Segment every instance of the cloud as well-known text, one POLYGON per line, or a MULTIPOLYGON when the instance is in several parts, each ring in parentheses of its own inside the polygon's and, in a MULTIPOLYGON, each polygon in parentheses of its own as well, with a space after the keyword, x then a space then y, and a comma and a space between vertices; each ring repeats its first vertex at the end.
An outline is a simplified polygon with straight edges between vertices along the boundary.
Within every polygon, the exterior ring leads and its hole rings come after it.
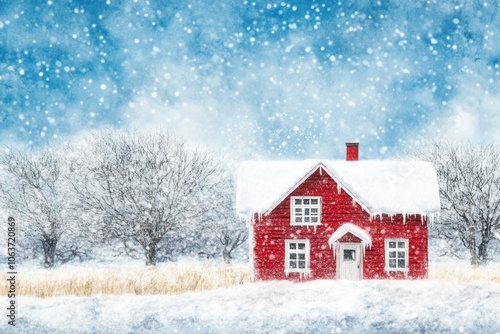
POLYGON ((448 114, 442 118, 442 121, 436 122, 429 126, 428 135, 429 138, 462 142, 473 141, 477 141, 500 144, 500 133, 498 130, 500 127, 500 94, 493 95, 483 89, 474 85, 466 84, 461 92, 449 103, 448 114))
POLYGON ((275 158, 344 157, 344 141, 361 140, 361 156, 366 159, 395 155, 417 142, 431 138, 488 138, 497 141, 499 74, 498 65, 500 20, 497 12, 467 3, 461 4, 411 2, 394 6, 370 1, 320 4, 310 0, 297 3, 232 1, 144 2, 125 0, 118 2, 55 2, 36 5, 26 0, 4 5, 0 18, 5 64, 0 64, 0 126, 24 141, 40 143, 105 125, 140 128, 149 131, 156 127, 166 127, 196 143, 246 158, 265 157, 275 158))

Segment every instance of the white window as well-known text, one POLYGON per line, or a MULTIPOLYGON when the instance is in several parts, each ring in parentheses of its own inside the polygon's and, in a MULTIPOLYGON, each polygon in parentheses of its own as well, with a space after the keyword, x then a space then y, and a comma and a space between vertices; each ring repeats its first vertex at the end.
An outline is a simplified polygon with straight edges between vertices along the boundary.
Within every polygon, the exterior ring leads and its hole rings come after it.
POLYGON ((310 225, 319 225, 321 222, 321 197, 291 197, 291 225, 299 226, 310 225))
POLYGON ((408 264, 408 239, 385 239, 385 253, 386 267, 386 271, 403 271, 407 272, 409 267, 408 264))
POLYGON ((293 272, 305 273, 309 273, 310 269, 310 247, 309 240, 305 239, 300 240, 296 239, 294 240, 286 240, 285 243, 286 250, 285 253, 285 270, 286 274, 293 272))

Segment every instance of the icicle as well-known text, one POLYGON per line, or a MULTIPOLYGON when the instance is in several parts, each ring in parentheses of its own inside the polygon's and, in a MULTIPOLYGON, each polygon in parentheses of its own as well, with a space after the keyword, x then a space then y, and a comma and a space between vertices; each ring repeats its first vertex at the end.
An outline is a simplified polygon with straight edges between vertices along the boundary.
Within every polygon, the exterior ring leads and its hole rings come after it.
POLYGON ((342 189, 341 185, 338 183, 337 184, 337 188, 338 194, 340 194, 342 189))
POLYGON ((254 227, 254 216, 252 215, 248 215, 247 218, 249 231, 248 232, 248 238, 249 246, 248 251, 249 259, 251 264, 251 281, 254 282, 255 280, 255 254, 254 250, 255 248, 254 227))
POLYGON ((402 216, 403 214, 403 224, 406 224, 406 214, 403 213, 402 216))
POLYGON ((382 222, 383 216, 383 214, 381 213, 370 213, 370 222, 372 222, 377 219, 378 216, 379 221, 382 222))
POLYGON ((435 220, 439 217, 439 213, 431 213, 427 215, 428 220, 430 225, 434 224, 435 220))
POLYGON ((321 177, 322 176, 322 172, 323 170, 321 166, 320 166, 319 170, 320 172, 321 177))
POLYGON ((339 245, 336 243, 335 242, 335 247, 332 247, 333 254, 334 260, 336 260, 336 256, 338 252, 339 245))

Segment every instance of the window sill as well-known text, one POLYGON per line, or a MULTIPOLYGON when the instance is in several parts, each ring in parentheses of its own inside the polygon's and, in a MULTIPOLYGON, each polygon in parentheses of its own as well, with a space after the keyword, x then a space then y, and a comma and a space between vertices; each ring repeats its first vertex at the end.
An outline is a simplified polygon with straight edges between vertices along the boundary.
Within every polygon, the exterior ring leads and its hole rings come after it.
POLYGON ((289 274, 293 274, 295 273, 300 274, 301 278, 310 276, 311 272, 311 270, 309 269, 285 269, 285 274, 288 278, 289 274))
POLYGON ((384 270, 387 271, 407 271, 410 269, 406 268, 389 268, 385 267, 384 270))
POLYGON ((296 223, 290 223, 290 226, 299 227, 315 227, 323 225, 320 223, 309 224, 297 223, 296 223))
POLYGON ((389 268, 384 268, 384 270, 388 273, 404 273, 406 277, 408 275, 409 269, 407 268, 403 269, 389 268))

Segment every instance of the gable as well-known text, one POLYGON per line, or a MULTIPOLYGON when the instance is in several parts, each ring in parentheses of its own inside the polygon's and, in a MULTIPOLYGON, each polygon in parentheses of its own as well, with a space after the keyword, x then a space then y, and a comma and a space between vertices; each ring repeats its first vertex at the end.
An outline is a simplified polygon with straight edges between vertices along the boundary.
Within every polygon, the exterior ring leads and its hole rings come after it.
POLYGON ((338 192, 343 189, 371 215, 392 214, 406 214, 435 215, 440 211, 439 189, 435 170, 431 163, 419 161, 354 161, 305 160, 301 161, 249 161, 242 164, 239 168, 236 206, 238 214, 245 215, 268 212, 283 200, 309 176, 319 168, 324 172, 331 176, 338 185, 337 189, 331 189, 338 192))
POLYGON ((313 172, 314 167, 318 165, 318 161, 311 160, 295 161, 292 165, 290 161, 270 161, 266 162, 260 161, 248 161, 241 164, 238 173, 237 189, 236 208, 238 213, 244 215, 250 215, 254 213, 264 213, 280 202, 280 199, 285 197, 307 178, 313 172))
POLYGON ((330 237, 328 242, 331 247, 334 247, 334 245, 347 235, 351 235, 359 239, 366 249, 367 246, 371 248, 372 244, 372 239, 370 235, 366 231, 359 227, 353 224, 349 223, 345 223, 336 230, 330 237))
POLYGON ((346 243, 361 243, 362 241, 362 239, 356 236, 350 232, 347 232, 341 237, 337 240, 337 242, 346 243))

